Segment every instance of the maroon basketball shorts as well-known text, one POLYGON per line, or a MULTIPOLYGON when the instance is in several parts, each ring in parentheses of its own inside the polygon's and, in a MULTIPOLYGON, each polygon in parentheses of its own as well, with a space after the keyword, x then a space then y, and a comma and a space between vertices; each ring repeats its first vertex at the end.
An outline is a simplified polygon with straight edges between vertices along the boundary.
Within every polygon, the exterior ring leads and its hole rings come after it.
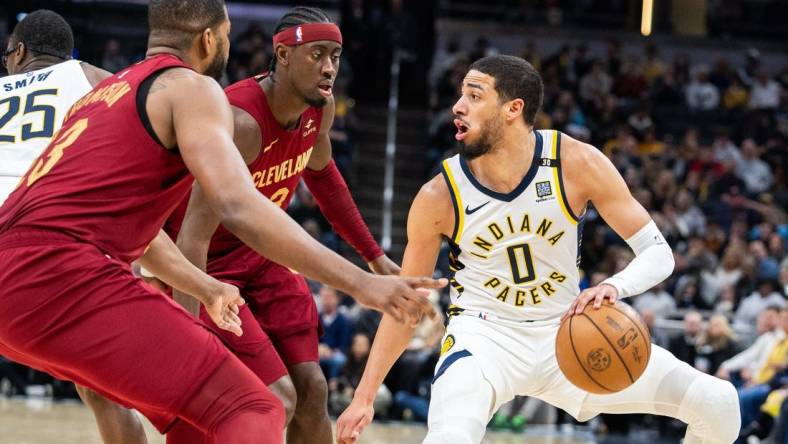
POLYGON ((167 297, 133 276, 128 265, 104 254, 95 246, 75 240, 56 232, 16 229, 0 235, 0 353, 11 359, 87 387, 121 404, 144 412, 160 431, 164 432, 181 410, 226 359, 234 359, 218 339, 200 322, 167 297))
POLYGON ((266 259, 250 249, 240 248, 218 258, 213 258, 209 261, 208 270, 211 275, 224 282, 237 286, 246 302, 240 313, 244 333, 240 338, 229 332, 218 329, 201 307, 201 317, 222 339, 235 354, 268 385, 287 374, 286 367, 305 362, 318 362, 319 319, 314 299, 304 278, 284 267, 266 259))

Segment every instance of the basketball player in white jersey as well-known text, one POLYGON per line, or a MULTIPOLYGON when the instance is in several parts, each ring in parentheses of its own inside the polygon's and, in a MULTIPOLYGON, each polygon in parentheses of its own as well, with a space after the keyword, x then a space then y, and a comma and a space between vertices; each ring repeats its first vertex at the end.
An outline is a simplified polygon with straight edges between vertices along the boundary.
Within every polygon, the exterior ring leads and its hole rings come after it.
POLYGON ((71 59, 74 42, 70 27, 60 15, 48 10, 38 10, 28 15, 14 28, 3 56, 3 62, 9 76, 0 78, 0 203, 6 199, 30 165, 48 145, 51 138, 59 129, 63 119, 71 105, 89 91, 101 80, 111 74, 85 63, 71 59))
MULTIPOLYGON (((71 59, 75 41, 70 26, 59 14, 49 10, 38 10, 29 14, 15 26, 2 57, 3 64, 10 76, 0 77, 0 205, 15 188, 21 177, 25 175, 31 164, 47 146, 61 126, 63 119, 72 105, 111 73, 83 62, 71 59)), ((205 303, 205 298, 234 300, 240 298, 237 288, 223 283, 203 273, 183 257, 175 245, 164 232, 160 232, 139 261, 170 285, 198 297, 205 303)), ((145 444, 147 440, 142 426, 133 412, 105 399, 87 388, 77 386, 78 394, 94 412, 104 442, 116 444, 145 444)), ((240 323, 236 316, 228 313, 226 318, 227 324, 216 323, 241 334, 240 323)))
MULTIPOLYGON (((646 413, 673 416, 688 424, 684 443, 733 443, 741 427, 737 393, 730 383, 702 373, 655 345, 644 374, 628 389, 609 395, 590 394, 571 384, 559 370, 554 351, 556 335, 562 317, 579 313, 590 302, 597 308, 606 300, 612 301, 644 292, 669 276, 674 266, 672 251, 644 208, 633 198, 618 171, 598 149, 551 130, 533 130, 534 118, 542 102, 542 79, 530 64, 517 57, 498 55, 476 60, 463 80, 462 95, 454 106, 460 154, 442 163, 442 173, 423 186, 411 206, 408 223, 408 242, 402 266, 402 275, 431 277, 443 237, 450 241, 452 278, 450 320, 434 376, 425 444, 480 444, 493 412, 517 395, 533 396, 565 410, 583 422, 600 413, 646 413), (588 202, 631 247, 636 256, 627 267, 598 286, 580 292, 578 266, 580 235, 588 202)), ((353 402, 337 421, 337 442, 354 443, 373 416, 372 401, 387 372, 409 343, 414 328, 384 316, 353 402)))

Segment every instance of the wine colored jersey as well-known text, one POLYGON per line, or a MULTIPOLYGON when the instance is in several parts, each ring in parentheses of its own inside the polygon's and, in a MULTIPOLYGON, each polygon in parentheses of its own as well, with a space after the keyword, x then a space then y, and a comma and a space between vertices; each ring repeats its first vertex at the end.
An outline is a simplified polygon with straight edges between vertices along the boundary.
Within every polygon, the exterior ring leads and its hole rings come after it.
MULTIPOLYGON (((297 125, 292 129, 284 129, 276 120, 270 108, 265 94, 259 82, 263 77, 259 76, 242 80, 228 87, 225 91, 230 103, 246 112, 255 119, 261 131, 262 141, 258 156, 248 165, 254 184, 260 192, 284 210, 289 204, 310 158, 319 133, 323 110, 315 107, 309 107, 301 116, 297 125)), ((242 241, 220 225, 211 242, 210 256, 214 257, 244 246, 242 241)), ((184 217, 187 205, 188 197, 174 213, 167 225, 167 230, 171 237, 176 238, 184 217)))
POLYGON ((147 93, 157 74, 174 67, 187 67, 173 55, 158 55, 138 63, 105 80, 72 106, 60 131, 23 178, 0 210, 0 232, 15 228, 31 228, 61 232, 81 242, 93 244, 103 252, 117 259, 129 262, 140 256, 172 211, 189 192, 193 179, 177 150, 167 150, 160 144, 153 131, 145 109, 147 93))

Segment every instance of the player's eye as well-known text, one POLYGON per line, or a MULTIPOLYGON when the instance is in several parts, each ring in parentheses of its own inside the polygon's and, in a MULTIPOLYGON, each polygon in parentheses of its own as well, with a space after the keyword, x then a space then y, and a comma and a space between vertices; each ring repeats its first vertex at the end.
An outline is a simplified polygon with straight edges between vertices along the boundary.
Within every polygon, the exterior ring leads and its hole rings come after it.
POLYGON ((313 51, 312 55, 313 59, 318 60, 319 60, 322 54, 321 51, 317 50, 315 51, 313 51))
POLYGON ((335 64, 339 63, 340 57, 337 55, 333 56, 331 58, 332 63, 335 64))

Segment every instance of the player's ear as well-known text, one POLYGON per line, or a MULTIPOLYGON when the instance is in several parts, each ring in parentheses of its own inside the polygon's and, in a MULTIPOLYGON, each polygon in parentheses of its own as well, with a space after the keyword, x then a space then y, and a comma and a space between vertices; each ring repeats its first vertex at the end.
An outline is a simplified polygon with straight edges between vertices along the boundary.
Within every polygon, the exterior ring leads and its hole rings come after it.
POLYGON ((207 57, 211 54, 217 44, 217 40, 215 34, 211 28, 207 28, 203 30, 200 36, 200 48, 203 55, 207 57))
POLYGON ((521 117, 524 111, 525 102, 522 98, 518 98, 512 100, 505 103, 505 107, 506 115, 507 120, 511 121, 521 117))
POLYGON ((16 45, 16 51, 10 55, 13 56, 17 56, 17 64, 18 64, 24 60, 26 56, 28 51, 26 46, 24 42, 18 42, 16 45))
POLYGON ((281 65, 287 65, 289 62, 289 54, 288 47, 283 44, 278 44, 275 49, 275 56, 277 59, 277 63, 281 65))

